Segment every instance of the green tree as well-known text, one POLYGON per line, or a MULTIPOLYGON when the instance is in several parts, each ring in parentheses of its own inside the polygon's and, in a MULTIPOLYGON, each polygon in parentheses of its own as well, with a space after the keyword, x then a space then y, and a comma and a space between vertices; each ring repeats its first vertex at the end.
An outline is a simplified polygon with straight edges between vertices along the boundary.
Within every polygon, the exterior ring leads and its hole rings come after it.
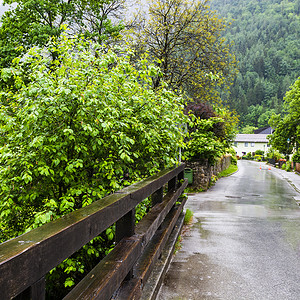
POLYGON ((2 17, 0 31, 0 66, 5 67, 9 66, 14 58, 25 52, 32 46, 45 46, 51 37, 57 37, 61 35, 63 31, 62 25, 67 26, 70 34, 79 34, 81 33, 99 43, 105 41, 114 39, 119 36, 119 33, 123 26, 119 18, 124 6, 125 0, 105 0, 101 1, 89 0, 70 0, 66 1, 62 0, 5 0, 4 3, 8 4, 15 3, 16 7, 9 10, 2 17))
POLYGON ((262 114, 275 109, 277 114, 283 110, 283 98, 291 83, 295 81, 300 73, 300 45, 299 34, 300 30, 299 13, 299 1, 271 0, 259 1, 261 0, 253 0, 246 3, 242 0, 213 0, 211 4, 212 9, 216 9, 218 13, 232 24, 226 28, 223 36, 229 41, 234 41, 232 48, 239 62, 238 67, 240 72, 239 77, 230 88, 230 96, 222 92, 223 103, 227 103, 231 109, 235 109, 240 116, 242 125, 260 126, 266 123, 266 118, 262 119, 260 114, 254 114, 252 105, 263 108, 262 114))
POLYGON ((223 121, 222 119, 217 117, 213 117, 208 119, 202 119, 197 117, 192 119, 192 126, 194 129, 190 134, 189 139, 186 144, 185 157, 188 160, 207 160, 209 164, 213 165, 217 159, 226 153, 226 147, 225 143, 221 140, 217 138, 213 131, 214 125, 223 121))
MULTIPOLYGON (((159 70, 145 59, 137 60, 132 64, 132 52, 112 50, 87 41, 83 38, 68 38, 62 35, 58 41, 53 41, 47 45, 48 52, 43 48, 32 48, 22 60, 16 59, 12 67, 2 71, 2 80, 14 82, 13 90, 2 91, 0 95, 0 242, 7 240, 102 198, 106 195, 176 163, 178 155, 178 148, 182 147, 184 133, 179 125, 186 122, 183 112, 183 100, 163 85, 154 91, 152 87, 152 76, 156 76, 159 70), (60 54, 54 62, 57 67, 53 68, 53 60, 49 54, 54 51, 60 54)), ((89 271, 93 266, 93 262, 98 261, 112 246, 113 228, 109 228, 103 236, 99 236, 61 264, 48 275, 47 291, 55 299, 61 299, 64 293, 63 286, 69 287, 82 278, 82 273, 89 271)))
POLYGON ((227 153, 230 147, 236 131, 238 120, 235 115, 226 108, 214 107, 206 103, 202 103, 197 100, 193 103, 188 104, 185 110, 186 114, 188 115, 190 120, 188 128, 189 134, 186 144, 184 157, 188 160, 206 160, 213 165, 216 159, 227 153))
POLYGON ((220 36, 225 27, 224 20, 218 18, 208 7, 208 0, 202 1, 178 0, 151 0, 149 3, 149 11, 140 29, 135 33, 133 41, 138 52, 141 53, 148 52, 150 58, 156 65, 160 67, 163 73, 163 77, 153 77, 153 83, 154 87, 158 87, 163 78, 173 90, 178 90, 183 89, 191 98, 199 98, 204 102, 209 102, 216 101, 218 93, 216 86, 221 85, 227 88, 235 71, 235 58, 229 52, 229 48, 220 36))
POLYGON ((275 132, 270 136, 270 140, 273 147, 278 150, 282 153, 287 154, 291 154, 294 148, 298 149, 300 142, 300 84, 300 76, 286 94, 285 99, 285 106, 287 114, 283 118, 279 115, 273 115, 270 120, 269 124, 275 129, 275 132))
MULTIPOLYGON (((14 74, 17 91, 1 92, 1 149, 0 156, 2 185, 1 200, 1 222, 6 239, 17 235, 50 219, 88 204, 121 187, 124 183, 123 172, 127 172, 133 181, 174 163, 182 135, 181 128, 175 124, 184 122, 181 99, 163 87, 154 92, 150 85, 151 75, 157 75, 158 69, 144 60, 136 63, 136 68, 129 63, 130 55, 126 54, 119 56, 111 51, 96 58, 89 48, 96 46, 81 40, 64 38, 49 45, 49 51, 57 51, 61 54, 57 62, 59 67, 49 73, 48 65, 50 59, 41 48, 30 49, 26 60, 11 68, 9 74, 14 74), (25 85, 22 79, 23 65, 30 66, 30 83, 25 85)), ((100 53, 105 50, 100 48, 100 53)))
POLYGON ((275 110, 273 109, 269 109, 271 110, 268 110, 261 114, 258 119, 258 127, 264 127, 268 126, 268 123, 272 115, 275 114, 275 110))
POLYGON ((255 132, 253 131, 259 128, 252 126, 248 125, 244 127, 241 131, 242 134, 252 134, 255 132))

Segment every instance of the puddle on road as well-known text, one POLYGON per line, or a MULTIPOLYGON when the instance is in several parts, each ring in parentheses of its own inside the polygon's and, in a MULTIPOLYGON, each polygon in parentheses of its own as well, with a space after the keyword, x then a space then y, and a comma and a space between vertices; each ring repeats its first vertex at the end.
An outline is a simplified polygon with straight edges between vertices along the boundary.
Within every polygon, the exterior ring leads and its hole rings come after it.
POLYGON ((233 211, 236 215, 244 217, 250 217, 263 218, 267 218, 269 214, 269 212, 264 206, 251 204, 244 204, 240 205, 237 204, 233 205, 233 211))
POLYGON ((200 233, 200 237, 203 239, 207 239, 210 234, 210 231, 203 228, 203 221, 205 220, 204 218, 202 219, 197 218, 198 222, 194 223, 193 226, 194 227, 198 229, 200 233))

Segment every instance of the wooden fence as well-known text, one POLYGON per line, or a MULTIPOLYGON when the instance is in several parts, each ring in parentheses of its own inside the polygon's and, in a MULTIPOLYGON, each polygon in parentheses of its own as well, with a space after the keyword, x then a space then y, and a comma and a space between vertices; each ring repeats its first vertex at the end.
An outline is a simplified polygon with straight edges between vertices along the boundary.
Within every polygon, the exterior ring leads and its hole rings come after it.
POLYGON ((127 187, 92 204, 33 230, 7 242, 0 244, 0 299, 4 300, 16 297, 20 299, 45 299, 45 275, 52 269, 110 226, 116 222, 116 246, 79 284, 75 286, 65 299, 124 299, 139 299, 142 294, 142 289, 162 251, 181 213, 186 200, 182 198, 180 203, 178 200, 187 185, 187 180, 183 178, 184 164, 172 169, 165 170, 145 180, 127 187), (135 226, 135 206, 151 195, 152 207, 150 212, 135 226))

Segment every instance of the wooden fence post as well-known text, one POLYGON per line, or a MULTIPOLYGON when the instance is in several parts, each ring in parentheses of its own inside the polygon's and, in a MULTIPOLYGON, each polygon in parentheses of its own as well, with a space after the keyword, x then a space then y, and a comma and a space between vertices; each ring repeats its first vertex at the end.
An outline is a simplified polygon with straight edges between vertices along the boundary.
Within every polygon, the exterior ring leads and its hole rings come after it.
POLYGON ((175 177, 174 177, 169 181, 168 182, 168 192, 174 191, 176 189, 177 177, 176 175, 175 177))
POLYGON ((151 195, 152 207, 158 203, 161 203, 163 200, 163 187, 162 187, 159 189, 151 195))
POLYGON ((184 171, 183 171, 179 173, 178 176, 178 184, 181 184, 180 181, 181 180, 185 179, 184 178, 184 171))
POLYGON ((42 277, 41 279, 25 290, 20 294, 16 297, 15 296, 14 300, 44 300, 45 298, 45 277, 42 277))
MULTIPOLYGON (((116 243, 117 243, 125 237, 129 237, 135 234, 135 209, 133 209, 116 222, 116 243)), ((131 269, 129 273, 127 275, 125 279, 126 280, 130 280, 133 276, 133 269, 131 269)))
POLYGON ((45 281, 45 277, 43 277, 32 286, 31 287, 31 299, 34 300, 41 300, 45 299, 45 290, 46 286, 45 281))

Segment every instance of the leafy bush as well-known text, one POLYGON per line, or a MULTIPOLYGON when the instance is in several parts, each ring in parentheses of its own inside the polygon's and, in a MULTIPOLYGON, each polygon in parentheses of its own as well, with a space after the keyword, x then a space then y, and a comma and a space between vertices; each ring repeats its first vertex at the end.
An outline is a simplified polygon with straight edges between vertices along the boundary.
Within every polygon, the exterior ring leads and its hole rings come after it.
POLYGON ((262 150, 256 150, 255 153, 255 155, 258 155, 263 156, 264 155, 264 151, 262 150))
POLYGON ((220 157, 225 154, 226 150, 225 144, 216 138, 214 132, 210 131, 213 127, 214 124, 220 122, 220 118, 215 118, 205 119, 195 118, 193 123, 191 123, 191 126, 196 127, 194 131, 190 133, 189 137, 189 141, 187 141, 186 145, 185 158, 190 160, 197 159, 207 159, 212 166, 215 163, 216 159, 220 157))
POLYGON ((289 172, 292 170, 291 167, 291 163, 292 162, 288 161, 286 163, 286 171, 289 172))
POLYGON ((294 152, 294 155, 292 157, 292 161, 296 163, 300 163, 300 153, 299 148, 295 154, 294 152))
MULTIPOLYGON (((218 117, 216 113, 211 105, 207 103, 197 102, 191 102, 193 103, 188 103, 185 109, 186 114, 188 115, 192 114, 197 118, 203 120, 209 120, 209 119, 218 117)), ((219 118, 219 122, 215 122, 210 126, 209 130, 212 131, 217 138, 221 138, 225 136, 224 127, 224 121, 220 119, 219 118)), ((192 125, 189 129, 190 133, 191 132, 195 131, 197 127, 193 126, 192 125)))
POLYGON ((231 164, 237 165, 237 160, 236 151, 231 147, 232 148, 227 148, 226 151, 226 153, 231 154, 231 164))
POLYGON ((286 170, 286 163, 283 163, 281 167, 282 170, 286 170))
POLYGON ((254 155, 254 159, 258 161, 261 161, 262 160, 262 156, 260 155, 254 155))
MULTIPOLYGON (((52 41, 47 49, 32 48, 24 58, 15 60, 15 66, 2 72, 2 80, 10 84, 9 88, 1 92, 0 123, 0 242, 7 240, 93 202, 123 187, 139 180, 175 163, 179 148, 183 143, 183 130, 177 125, 187 122, 183 112, 183 100, 164 86, 153 91, 152 84, 152 76, 159 74, 159 69, 149 64, 144 57, 132 64, 132 53, 106 49, 78 38, 68 38, 64 36, 58 41, 52 41), (53 61, 50 53, 56 53, 57 59, 53 61)), ((49 276, 54 284, 48 286, 48 293, 54 293, 54 285, 63 283, 67 288, 75 284, 92 266, 93 261, 97 261, 113 248, 114 228, 112 227, 56 268, 49 276)), ((144 214, 146 209, 142 205, 137 212, 144 214)), ((55 295, 56 300, 63 295, 55 295)))
POLYGON ((275 159, 277 161, 281 158, 285 157, 277 150, 271 147, 267 153, 267 158, 271 159, 275 159))
POLYGON ((251 159, 252 158, 252 154, 253 153, 249 152, 244 156, 248 159, 251 159))
POLYGON ((217 182, 218 178, 216 175, 212 175, 210 179, 209 185, 212 186, 217 182))
MULTIPOLYGON (((225 107, 211 105, 207 103, 203 103, 200 99, 194 99, 194 102, 188 104, 185 109, 185 113, 189 116, 188 130, 189 134, 186 145, 185 158, 189 160, 208 160, 209 164, 214 164, 216 160, 226 153, 232 142, 236 131, 237 117, 225 107)), ((233 150, 232 156, 235 157, 236 155, 235 151, 233 150)))

